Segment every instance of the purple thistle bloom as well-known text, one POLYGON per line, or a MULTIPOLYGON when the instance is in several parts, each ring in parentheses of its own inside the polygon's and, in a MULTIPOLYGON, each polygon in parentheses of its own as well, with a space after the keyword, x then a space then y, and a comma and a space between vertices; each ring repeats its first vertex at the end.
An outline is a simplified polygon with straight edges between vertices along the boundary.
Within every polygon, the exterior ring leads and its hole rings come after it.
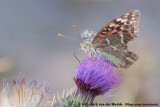
POLYGON ((82 61, 78 66, 76 70, 76 71, 75 75, 74 80, 78 88, 77 92, 86 95, 86 94, 89 96, 85 96, 89 99, 87 100, 93 100, 95 96, 102 95, 104 95, 106 93, 112 92, 111 91, 119 86, 119 83, 121 79, 119 74, 113 70, 113 65, 108 61, 107 61, 102 57, 98 56, 94 57, 95 58, 88 56, 86 53, 86 55, 82 61))

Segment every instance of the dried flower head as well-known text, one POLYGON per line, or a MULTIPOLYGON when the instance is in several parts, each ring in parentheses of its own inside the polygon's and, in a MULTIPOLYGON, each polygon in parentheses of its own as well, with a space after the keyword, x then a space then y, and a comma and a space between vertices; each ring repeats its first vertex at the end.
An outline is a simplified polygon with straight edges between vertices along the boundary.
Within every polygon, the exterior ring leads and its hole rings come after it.
POLYGON ((110 62, 105 60, 104 58, 100 56, 96 56, 92 57, 88 56, 88 54, 86 54, 86 55, 82 61, 78 66, 76 70, 76 71, 75 75, 74 80, 78 88, 77 91, 83 95, 89 100, 93 100, 94 97, 98 95, 103 95, 106 93, 112 92, 111 91, 119 86, 120 79, 120 74, 119 74, 113 70, 113 66, 110 62))
POLYGON ((48 95, 48 90, 49 90, 45 85, 42 87, 38 85, 36 80, 32 81, 31 83, 27 85, 25 79, 26 78, 23 78, 19 81, 13 80, 13 84, 11 86, 13 85, 13 90, 10 90, 9 87, 9 82, 6 80, 4 80, 3 84, 3 88, 1 93, 0 96, 0 107, 36 107, 47 106, 51 105, 51 104, 48 99, 47 101, 48 95))

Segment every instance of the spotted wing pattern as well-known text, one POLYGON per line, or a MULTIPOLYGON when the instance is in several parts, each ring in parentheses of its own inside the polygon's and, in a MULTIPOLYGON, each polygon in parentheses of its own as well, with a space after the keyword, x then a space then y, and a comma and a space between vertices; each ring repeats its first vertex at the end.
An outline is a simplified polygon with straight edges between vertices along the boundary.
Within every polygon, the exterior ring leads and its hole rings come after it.
POLYGON ((117 33, 119 34, 124 33, 129 33, 133 38, 127 41, 130 41, 134 39, 134 38, 138 36, 138 26, 140 15, 140 14, 139 10, 133 10, 131 11, 126 13, 118 17, 110 22, 99 31, 94 39, 93 38, 92 44, 93 44, 99 39, 103 37, 117 33))
POLYGON ((114 34, 102 37, 101 39, 98 39, 94 45, 94 47, 98 53, 107 59, 110 60, 115 67, 127 68, 131 65, 137 60, 138 60, 138 56, 132 52, 131 52, 127 50, 127 46, 128 38, 133 39, 133 37, 129 34, 122 34, 124 33, 120 34, 116 33, 114 34))

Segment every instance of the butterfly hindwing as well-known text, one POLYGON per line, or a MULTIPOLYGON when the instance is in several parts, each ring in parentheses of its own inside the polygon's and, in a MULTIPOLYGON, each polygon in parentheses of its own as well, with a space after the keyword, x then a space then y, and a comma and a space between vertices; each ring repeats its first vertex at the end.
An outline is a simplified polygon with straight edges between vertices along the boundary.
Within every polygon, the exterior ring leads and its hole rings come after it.
POLYGON ((98 53, 104 57, 112 62, 114 66, 123 68, 127 68, 135 62, 138 58, 138 56, 132 52, 128 51, 127 48, 128 38, 132 39, 133 37, 131 35, 127 34, 120 33, 122 34, 114 33, 116 34, 109 35, 101 38, 97 40, 95 44, 94 43, 94 47, 98 53))

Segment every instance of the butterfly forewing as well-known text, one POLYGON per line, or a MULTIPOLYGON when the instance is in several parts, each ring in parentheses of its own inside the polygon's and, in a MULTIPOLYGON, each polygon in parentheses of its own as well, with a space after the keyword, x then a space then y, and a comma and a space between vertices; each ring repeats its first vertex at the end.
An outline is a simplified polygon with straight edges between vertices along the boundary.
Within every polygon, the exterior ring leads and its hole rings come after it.
POLYGON ((126 13, 118 17, 110 22, 99 31, 94 39, 93 38, 92 44, 93 44, 99 39, 108 35, 111 35, 116 33, 120 34, 123 33, 127 33, 125 34, 129 33, 133 38, 131 40, 131 37, 129 41, 134 39, 134 38, 138 36, 138 26, 140 15, 140 14, 139 10, 133 10, 131 11, 126 13))

